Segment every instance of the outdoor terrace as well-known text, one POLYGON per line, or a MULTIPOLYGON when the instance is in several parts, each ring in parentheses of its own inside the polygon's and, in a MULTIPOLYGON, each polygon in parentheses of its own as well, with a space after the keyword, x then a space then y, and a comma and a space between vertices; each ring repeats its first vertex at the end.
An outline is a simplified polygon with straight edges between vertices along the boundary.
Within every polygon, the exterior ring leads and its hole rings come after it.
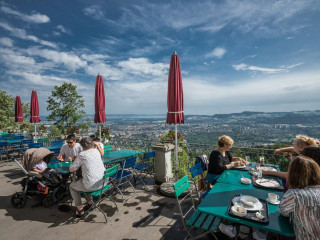
MULTIPOLYGON (((17 191, 21 191, 20 181, 25 176, 15 162, 5 161, 0 164, 0 176, 2 183, 2 187, 0 191, 0 198, 1 214, 0 219, 1 239, 22 239, 26 238, 35 240, 44 238, 49 239, 95 239, 100 238, 119 239, 183 239, 187 236, 183 229, 182 223, 178 215, 178 209, 175 198, 166 197, 160 194, 158 186, 153 186, 152 180, 148 179, 147 183, 151 187, 150 191, 145 191, 140 183, 137 187, 137 195, 123 204, 118 201, 119 213, 107 224, 102 223, 104 220, 102 214, 96 211, 87 218, 78 222, 77 219, 73 218, 71 213, 59 212, 57 204, 49 208, 45 208, 37 203, 36 199, 29 200, 24 208, 20 209, 14 209, 10 203, 10 197, 17 191)), ((205 144, 196 144, 186 143, 187 154, 179 152, 179 175, 182 176, 188 173, 188 168, 194 165, 196 155, 204 154, 210 154, 213 146, 205 144)), ((287 159, 283 157, 273 155, 273 150, 256 148, 243 148, 233 147, 234 155, 250 156, 252 161, 257 161, 259 156, 264 156, 267 163, 276 163, 286 169, 287 159)), ((113 150, 120 148, 125 149, 125 148, 142 150, 146 152, 152 150, 152 146, 157 142, 150 140, 128 141, 128 139, 120 139, 111 143, 113 150)), ((109 213, 113 211, 107 200, 102 206, 103 210, 109 213)), ((218 234, 218 239, 224 239, 224 235, 218 234)), ((213 239, 209 234, 205 239, 213 239)), ((172 151, 172 160, 174 160, 174 154, 172 151)))

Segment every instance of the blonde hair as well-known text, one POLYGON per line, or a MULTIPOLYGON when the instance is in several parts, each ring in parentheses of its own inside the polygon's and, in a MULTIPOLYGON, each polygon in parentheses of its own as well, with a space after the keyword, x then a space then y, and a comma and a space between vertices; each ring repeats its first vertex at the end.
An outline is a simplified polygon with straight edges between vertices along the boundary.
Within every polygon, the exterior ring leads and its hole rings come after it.
POLYGON ((298 156, 292 160, 289 165, 288 174, 288 184, 290 188, 304 188, 310 186, 316 185, 320 185, 320 168, 318 164, 312 159, 308 157, 304 156, 298 156))
POLYGON ((218 141, 218 145, 219 147, 223 147, 225 144, 230 145, 232 145, 234 142, 232 138, 226 135, 222 135, 224 136, 220 136, 218 141))
POLYGON ((319 141, 316 139, 314 139, 304 135, 297 135, 295 141, 297 145, 299 145, 304 148, 306 147, 313 146, 317 146, 319 145, 319 141))

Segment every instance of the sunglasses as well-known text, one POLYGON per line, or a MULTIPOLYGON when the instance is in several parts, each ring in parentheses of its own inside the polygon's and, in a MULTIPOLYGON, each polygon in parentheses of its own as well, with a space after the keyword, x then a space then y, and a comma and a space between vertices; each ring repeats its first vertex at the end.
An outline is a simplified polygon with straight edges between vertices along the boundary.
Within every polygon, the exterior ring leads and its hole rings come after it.
POLYGON ((69 144, 73 144, 73 142, 66 142, 69 144))

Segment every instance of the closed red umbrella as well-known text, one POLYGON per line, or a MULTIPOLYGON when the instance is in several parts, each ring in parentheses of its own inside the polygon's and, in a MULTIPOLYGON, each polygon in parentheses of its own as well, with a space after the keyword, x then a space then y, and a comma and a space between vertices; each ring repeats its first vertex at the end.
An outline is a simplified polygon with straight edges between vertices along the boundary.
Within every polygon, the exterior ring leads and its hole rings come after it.
POLYGON ((16 96, 15 107, 15 122, 23 122, 23 114, 21 102, 20 96, 16 96))
MULTIPOLYGON (((37 94, 35 90, 33 90, 31 95, 30 110, 30 122, 33 123, 37 123, 41 122, 41 120, 39 116, 39 106, 37 94)), ((36 133, 36 124, 35 126, 35 135, 36 133)))
POLYGON ((183 99, 183 91, 181 71, 179 57, 175 51, 171 58, 168 80, 168 89, 167 102, 168 110, 166 123, 171 124, 175 124, 175 144, 176 164, 176 172, 177 170, 177 163, 178 159, 177 148, 177 124, 184 124, 183 99))
MULTIPOLYGON (((23 114, 21 102, 20 96, 16 96, 15 107, 15 122, 23 122, 23 114)), ((20 132, 20 124, 18 124, 19 130, 20 132)))
MULTIPOLYGON (((105 105, 105 96, 103 79, 101 75, 99 74, 98 74, 96 79, 95 92, 95 114, 94 121, 95 123, 99 123, 103 122, 104 123, 106 122, 105 105)), ((101 125, 99 128, 99 132, 100 142, 101 140, 101 125)))

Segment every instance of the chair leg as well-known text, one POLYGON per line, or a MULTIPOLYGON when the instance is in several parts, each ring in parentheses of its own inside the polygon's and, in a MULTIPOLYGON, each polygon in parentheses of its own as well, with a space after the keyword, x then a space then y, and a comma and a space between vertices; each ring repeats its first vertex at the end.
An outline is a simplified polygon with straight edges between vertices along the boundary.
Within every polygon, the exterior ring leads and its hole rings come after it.
POLYGON ((106 224, 112 220, 112 219, 119 211, 118 207, 116 203, 111 197, 107 196, 106 197, 101 199, 97 202, 93 202, 92 206, 90 208, 87 213, 87 216, 91 214, 91 212, 93 212, 96 208, 104 215, 105 221, 106 224), (100 207, 102 201, 106 199, 104 198, 107 198, 114 204, 116 209, 114 213, 111 217, 108 217, 107 215, 100 207))
POLYGON ((121 183, 121 179, 120 182, 120 183, 119 183, 115 185, 117 190, 118 190, 122 197, 122 202, 124 203, 128 200, 133 197, 135 197, 136 193, 135 189, 131 182, 130 182, 132 178, 130 178, 130 179, 122 183, 121 183), (128 183, 133 190, 134 192, 134 194, 129 196, 129 197, 125 199, 123 194, 121 190, 120 191, 120 186, 123 186, 125 184, 128 183))

